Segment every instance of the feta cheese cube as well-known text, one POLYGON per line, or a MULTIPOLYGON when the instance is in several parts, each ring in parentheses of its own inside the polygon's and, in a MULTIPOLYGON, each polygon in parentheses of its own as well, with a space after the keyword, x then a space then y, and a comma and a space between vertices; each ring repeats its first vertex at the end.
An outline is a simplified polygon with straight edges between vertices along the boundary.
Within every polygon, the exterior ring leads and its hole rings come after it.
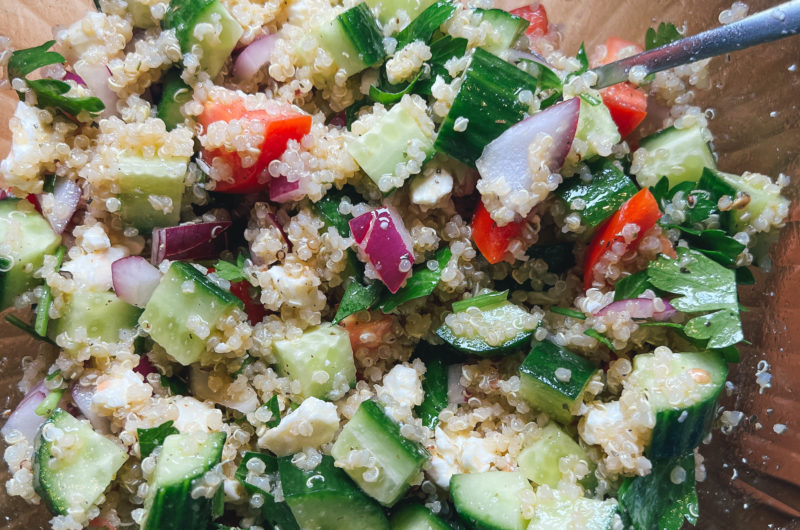
POLYGON ((333 403, 323 401, 313 397, 309 397, 295 410, 283 418, 278 426, 269 430, 259 441, 259 445, 268 449, 278 456, 287 456, 301 451, 305 448, 318 446, 332 441, 339 428, 339 419, 336 407, 333 403))

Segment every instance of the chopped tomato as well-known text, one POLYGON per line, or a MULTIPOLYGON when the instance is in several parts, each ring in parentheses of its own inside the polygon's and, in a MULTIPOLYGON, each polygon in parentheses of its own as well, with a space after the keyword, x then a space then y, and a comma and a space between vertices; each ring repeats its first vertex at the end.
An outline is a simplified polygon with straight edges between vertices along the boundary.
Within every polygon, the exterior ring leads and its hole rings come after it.
MULTIPOLYGON (((618 128, 620 135, 624 138, 639 126, 646 116, 647 112, 647 96, 645 92, 631 84, 626 82, 608 87, 601 90, 603 102, 609 110, 612 118, 618 128)), ((627 48, 633 48, 636 54, 642 52, 642 48, 631 42, 612 36, 606 41, 606 56, 601 60, 601 64, 607 64, 619 59, 620 52, 627 48)))
POLYGON ((544 35, 548 33, 549 25, 547 14, 545 8, 542 4, 537 2, 526 6, 511 10, 510 13, 520 17, 528 21, 530 25, 526 30, 526 35, 544 35))
POLYGON ((348 332, 352 348, 354 352, 363 347, 373 349, 385 343, 385 340, 392 330, 393 324, 393 319, 389 316, 385 316, 378 320, 371 320, 367 322, 359 322, 355 316, 352 315, 342 320, 342 324, 348 332))
POLYGON ((92 528, 105 528, 109 530, 116 530, 114 526, 109 522, 105 519, 101 517, 96 517, 90 521, 88 526, 92 528))
POLYGON ((482 202, 479 202, 472 220, 472 237, 478 249, 490 264, 496 264, 503 260, 512 241, 520 237, 525 225, 525 221, 513 222, 501 227, 492 219, 482 202))
POLYGON ((600 226, 587 250, 584 266, 584 286, 586 290, 592 287, 594 278, 593 269, 606 252, 610 250, 612 245, 618 242, 625 244, 623 233, 624 227, 629 224, 634 224, 638 226, 638 230, 634 239, 627 243, 628 247, 633 247, 648 230, 653 227, 662 214, 659 209, 657 201, 648 189, 644 188, 624 203, 615 214, 600 226))
POLYGON ((204 151, 202 156, 205 162, 210 165, 215 157, 222 157, 233 170, 234 182, 222 181, 217 183, 215 191, 230 193, 250 193, 259 191, 268 187, 269 179, 264 175, 270 162, 280 157, 286 148, 287 143, 290 139, 299 140, 310 131, 312 116, 289 110, 276 114, 261 110, 246 111, 242 101, 238 100, 232 102, 210 102, 205 105, 203 113, 198 117, 198 121, 205 129, 212 123, 220 121, 229 122, 233 120, 261 120, 265 126, 265 135, 263 143, 259 147, 260 153, 256 163, 249 167, 243 169, 238 152, 218 149, 204 151))
POLYGON ((258 289, 254 287, 246 280, 242 280, 235 282, 231 282, 230 287, 231 293, 242 301, 245 307, 245 312, 251 325, 255 325, 262 321, 268 313, 266 309, 259 299, 258 289))
POLYGON ((634 43, 613 36, 608 38, 606 45, 606 56, 601 60, 601 64, 606 65, 619 59, 619 55, 622 50, 628 48, 633 48, 637 54, 643 51, 641 47, 634 43))

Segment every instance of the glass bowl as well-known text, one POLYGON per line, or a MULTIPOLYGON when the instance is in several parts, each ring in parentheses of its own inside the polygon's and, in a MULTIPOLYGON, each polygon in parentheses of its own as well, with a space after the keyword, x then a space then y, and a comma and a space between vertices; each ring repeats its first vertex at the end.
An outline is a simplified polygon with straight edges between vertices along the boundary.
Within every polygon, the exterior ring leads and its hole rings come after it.
MULTIPOLYGON (((782 172, 794 178, 788 194, 792 200, 790 218, 778 244, 772 251, 772 272, 768 275, 755 270, 756 284, 741 291, 741 303, 749 309, 743 316, 745 335, 753 344, 742 348, 742 362, 730 372, 735 391, 723 398, 722 407, 746 413, 739 427, 728 436, 716 430, 710 445, 701 447, 709 478, 698 486, 701 494, 699 528, 800 528, 800 404, 800 370, 794 357, 800 350, 800 307, 791 300, 800 290, 800 140, 800 35, 712 60, 713 89, 697 94, 700 106, 713 109, 714 118, 710 122, 722 170, 735 173, 754 171, 776 176, 782 172), (761 393, 755 377, 757 370, 768 366, 772 386, 761 393), (779 424, 789 427, 780 435, 772 428, 779 424)), ((664 21, 685 25, 690 34, 717 25, 719 12, 730 7, 729 1, 629 0, 543 0, 552 21, 563 28, 563 49, 574 54, 583 39, 589 50, 613 35, 640 43, 647 28, 664 21)), ((10 36, 16 48, 38 45, 49 38, 51 25, 69 23, 82 15, 91 3, 83 0, 8 0, 0 4, 0 35, 10 36)), ((0 412, 13 408, 22 396, 16 386, 20 374, 20 357, 36 354, 36 346, 4 322, 0 326, 0 412)), ((48 528, 44 506, 31 506, 0 493, 0 525, 12 529, 48 528)), ((9 132, 6 124, 15 104, 16 95, 8 90, 0 95, 0 156, 8 150, 9 132)), ((781 3, 767 0, 750 0, 750 13, 781 3)), ((0 471, 0 480, 4 483, 8 475, 0 471)))

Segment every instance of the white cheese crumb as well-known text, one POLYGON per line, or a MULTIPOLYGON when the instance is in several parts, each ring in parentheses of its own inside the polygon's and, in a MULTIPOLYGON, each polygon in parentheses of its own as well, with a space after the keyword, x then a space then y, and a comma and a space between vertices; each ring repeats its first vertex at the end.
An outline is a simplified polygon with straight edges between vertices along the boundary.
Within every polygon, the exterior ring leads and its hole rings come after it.
POLYGON ((318 447, 333 440, 339 426, 339 419, 336 406, 332 403, 323 401, 313 397, 309 397, 295 410, 283 418, 278 426, 269 430, 259 441, 259 445, 268 449, 278 456, 287 456, 298 452, 308 447, 318 447))

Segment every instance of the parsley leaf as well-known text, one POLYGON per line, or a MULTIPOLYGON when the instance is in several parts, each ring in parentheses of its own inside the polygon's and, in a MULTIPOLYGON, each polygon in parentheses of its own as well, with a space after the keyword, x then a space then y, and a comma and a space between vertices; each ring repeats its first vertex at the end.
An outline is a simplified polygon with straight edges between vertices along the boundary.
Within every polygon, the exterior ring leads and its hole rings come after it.
POLYGON ((420 264, 406 282, 406 285, 393 294, 389 293, 383 296, 380 304, 382 312, 389 313, 400 305, 408 301, 430 295, 438 284, 443 270, 452 257, 449 247, 444 247, 438 251, 434 257, 438 265, 437 269, 432 271, 427 267, 427 263, 420 264))
POLYGON ((745 245, 736 240, 723 231, 718 229, 699 230, 693 229, 683 226, 671 226, 668 228, 675 228, 683 232, 684 236, 693 248, 701 252, 710 258, 725 266, 730 267, 734 266, 736 261, 736 257, 746 248, 745 245))
POLYGON ((584 331, 584 335, 594 338, 607 347, 613 352, 616 352, 612 342, 604 335, 594 329, 591 328, 584 331))
POLYGON ((64 95, 72 88, 69 84, 63 81, 52 79, 38 79, 40 80, 26 81, 28 86, 37 95, 37 106, 42 108, 49 107, 53 107, 71 115, 76 116, 85 110, 90 113, 98 113, 104 110, 105 106, 101 100, 95 97, 70 97, 64 95))
POLYGON ((652 287, 648 280, 647 270, 643 270, 622 278, 615 284, 615 290, 614 301, 633 299, 638 297, 647 289, 652 287))
POLYGON ((173 395, 187 395, 189 392, 188 386, 186 382, 178 376, 168 377, 164 375, 160 375, 160 384, 165 388, 173 395))
POLYGON ((648 50, 654 49, 678 40, 683 37, 674 24, 662 22, 657 28, 649 28, 646 33, 645 38, 645 49, 648 50))
POLYGON ((332 323, 336 324, 345 318, 355 313, 370 309, 377 303, 380 298, 383 287, 381 283, 377 281, 364 285, 353 279, 347 287, 343 296, 332 323))
POLYGON ((170 435, 180 433, 173 425, 173 421, 170 420, 156 427, 148 429, 137 429, 140 448, 141 458, 149 456, 157 446, 162 445, 165 439, 170 435))
POLYGON ((562 307, 558 306, 551 306, 549 309, 552 313, 561 315, 580 320, 585 320, 586 316, 583 312, 562 307))
MULTIPOLYGON (((392 85, 387 82, 381 82, 381 88, 374 85, 370 85, 369 90, 369 97, 374 101, 386 105, 395 103, 401 100, 404 95, 411 92, 424 72, 422 67, 410 82, 406 83, 405 86, 399 85, 392 85)), ((385 78, 382 72, 381 78, 385 78)))
POLYGON ((708 340, 707 347, 723 349, 742 341, 744 338, 738 311, 731 309, 722 309, 722 310, 693 318, 684 326, 684 333, 691 338, 701 340, 708 340))
POLYGON ((215 268, 215 272, 219 277, 232 282, 240 281, 246 279, 243 269, 245 258, 241 253, 237 257, 236 263, 232 263, 224 260, 218 260, 214 267, 215 268))
POLYGON ((279 406, 278 402, 277 395, 273 395, 267 402, 264 406, 272 413, 272 417, 266 423, 267 426, 271 428, 277 427, 280 423, 281 419, 279 406))
POLYGON ((582 42, 576 57, 581 65, 581 68, 577 71, 572 74, 575 75, 580 75, 586 72, 589 68, 589 62, 587 53, 585 48, 585 44, 586 43, 582 42))
POLYGON ((64 63, 66 60, 62 55, 56 52, 48 51, 56 42, 53 39, 37 47, 19 50, 13 52, 7 64, 8 79, 20 78, 24 79, 27 75, 40 68, 47 65, 64 63))
POLYGON ((400 32, 396 35, 397 43, 396 49, 399 51, 405 46, 410 43, 419 40, 428 43, 437 29, 454 14, 456 8, 454 4, 448 1, 438 1, 427 8, 423 11, 409 24, 400 32))

